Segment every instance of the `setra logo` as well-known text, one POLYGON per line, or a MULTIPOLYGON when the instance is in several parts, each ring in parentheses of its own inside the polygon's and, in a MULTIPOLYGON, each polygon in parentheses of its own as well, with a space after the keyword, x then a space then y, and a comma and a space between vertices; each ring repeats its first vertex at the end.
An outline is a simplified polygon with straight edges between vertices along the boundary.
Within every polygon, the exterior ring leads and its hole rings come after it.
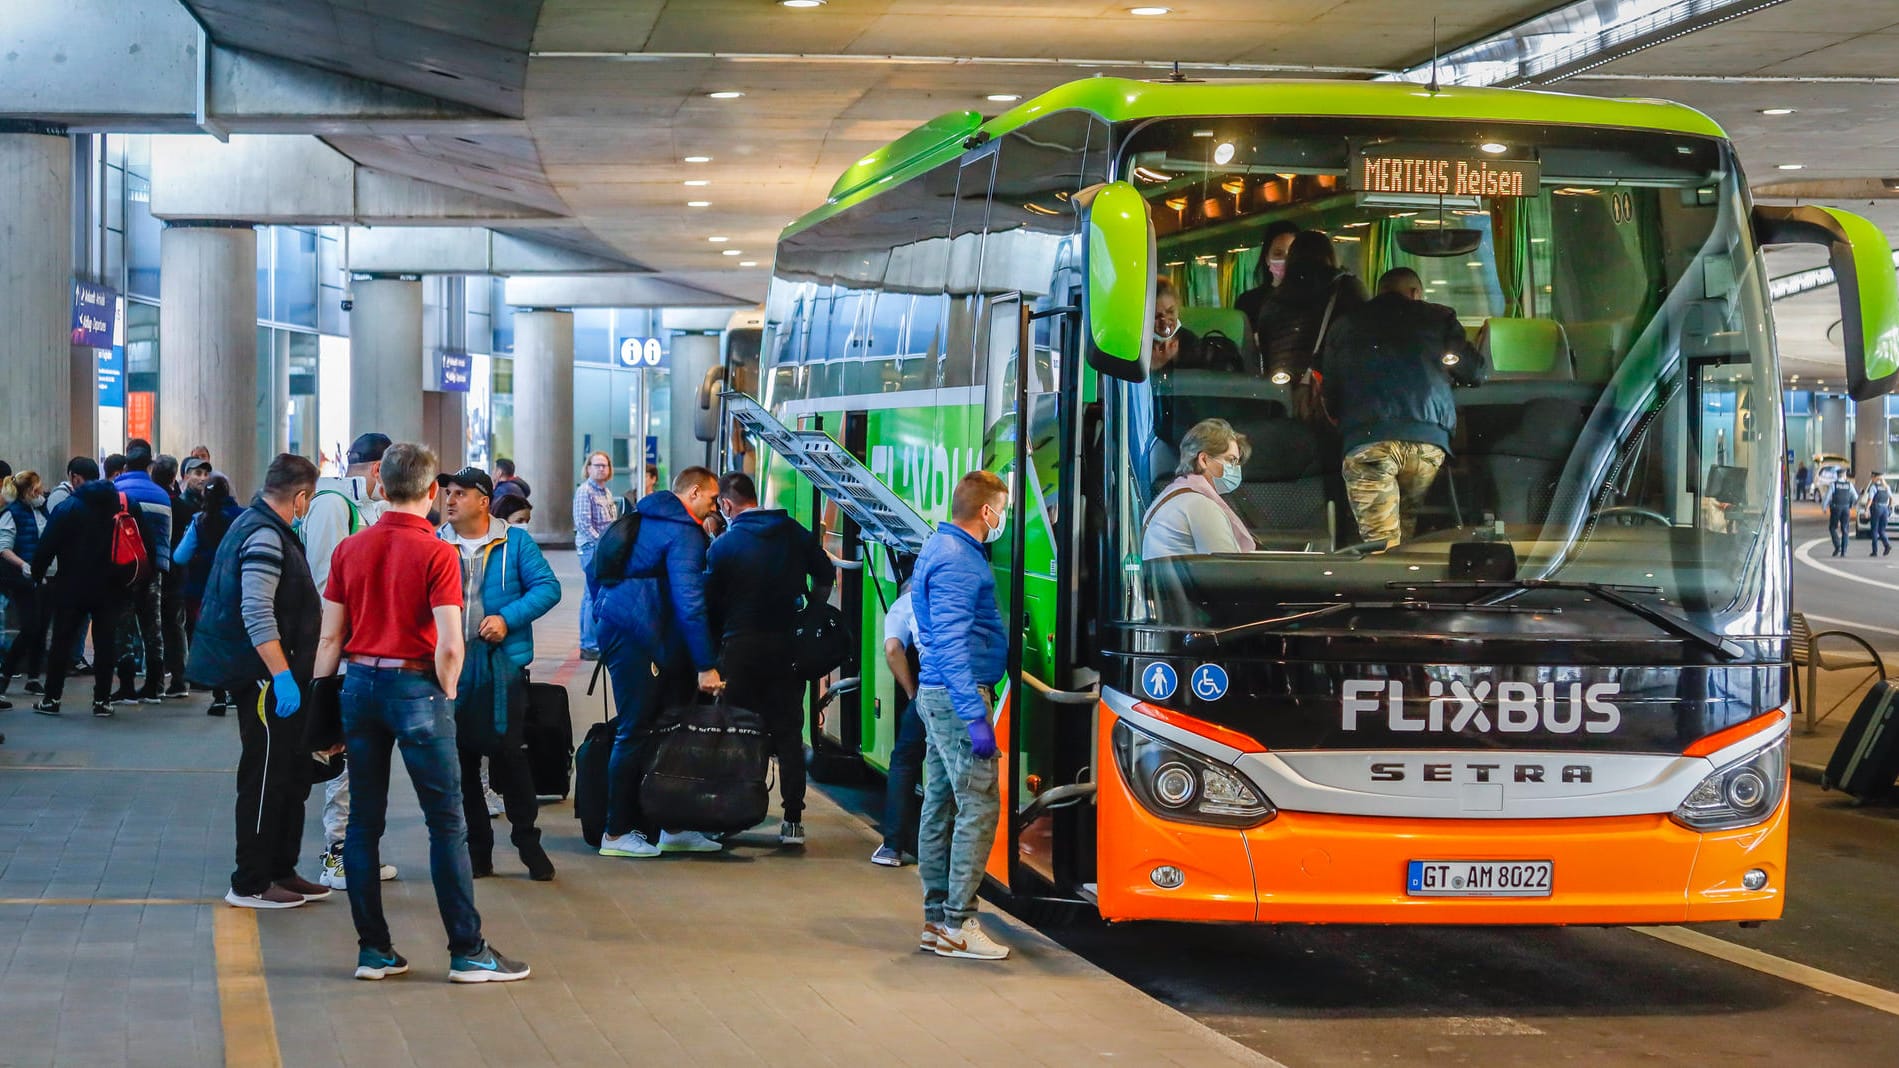
POLYGON ((1362 717, 1383 715, 1388 731, 1443 733, 1526 733, 1540 729, 1554 734, 1614 732, 1621 723, 1620 709, 1606 698, 1620 693, 1620 683, 1572 683, 1482 682, 1467 687, 1462 681, 1431 681, 1424 708, 1406 708, 1403 682, 1395 680, 1348 680, 1342 686, 1341 725, 1344 731, 1359 731, 1362 717))

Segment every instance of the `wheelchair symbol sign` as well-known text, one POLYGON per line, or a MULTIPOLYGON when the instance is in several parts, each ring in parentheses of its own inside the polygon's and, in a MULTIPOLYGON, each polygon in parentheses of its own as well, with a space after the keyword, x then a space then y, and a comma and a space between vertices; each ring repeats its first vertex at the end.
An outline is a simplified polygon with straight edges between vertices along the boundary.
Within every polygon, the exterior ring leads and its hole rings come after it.
POLYGON ((1201 664, 1193 673, 1190 682, 1193 693, 1198 698, 1205 701, 1216 701, 1224 697, 1229 687, 1228 675, 1220 666, 1212 664, 1201 664))
POLYGON ((1173 695, 1178 685, 1177 673, 1170 665, 1159 662, 1153 662, 1143 668, 1141 678, 1143 690, 1150 699, 1165 700, 1173 695))

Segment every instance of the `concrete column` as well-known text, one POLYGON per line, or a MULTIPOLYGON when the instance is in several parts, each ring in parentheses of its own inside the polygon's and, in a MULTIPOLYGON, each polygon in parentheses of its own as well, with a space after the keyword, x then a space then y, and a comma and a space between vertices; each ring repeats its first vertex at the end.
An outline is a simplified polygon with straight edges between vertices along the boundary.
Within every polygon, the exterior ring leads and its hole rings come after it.
POLYGON ((61 127, 0 123, 0 361, 5 365, 5 387, 0 389, 0 456, 17 470, 36 469, 50 485, 61 479, 70 455, 93 453, 93 441, 73 442, 73 363, 70 348, 72 293, 72 148, 61 127))
POLYGON ((667 472, 673 476, 687 467, 707 464, 708 444, 698 440, 695 431, 698 409, 698 394, 707 371, 719 363, 719 341, 717 336, 699 334, 674 335, 670 343, 670 428, 667 472))
POLYGON ((157 449, 182 458, 196 444, 208 446, 214 467, 228 476, 237 499, 246 502, 260 486, 267 462, 259 429, 268 423, 270 411, 259 391, 256 310, 256 235, 251 225, 223 223, 199 224, 173 221, 161 233, 158 429, 157 449))
POLYGON ((535 491, 530 531, 541 543, 570 543, 573 535, 572 495, 577 482, 577 459, 573 453, 573 409, 574 317, 570 311, 524 310, 515 314, 515 348, 513 369, 514 423, 514 461, 519 473, 535 491))
POLYGON ((1847 432, 1847 400, 1841 396, 1815 396, 1815 409, 1819 419, 1818 447, 1820 452, 1839 455, 1848 455, 1849 440, 1847 432))
POLYGON ((1888 423, 1885 413, 1885 396, 1856 403, 1853 454, 1855 481, 1862 486, 1874 471, 1887 472, 1888 423))
POLYGON ((423 408, 424 364, 422 289, 418 279, 368 278, 351 282, 353 305, 350 315, 350 425, 352 437, 371 431, 384 433, 396 442, 424 442, 425 424, 423 408))

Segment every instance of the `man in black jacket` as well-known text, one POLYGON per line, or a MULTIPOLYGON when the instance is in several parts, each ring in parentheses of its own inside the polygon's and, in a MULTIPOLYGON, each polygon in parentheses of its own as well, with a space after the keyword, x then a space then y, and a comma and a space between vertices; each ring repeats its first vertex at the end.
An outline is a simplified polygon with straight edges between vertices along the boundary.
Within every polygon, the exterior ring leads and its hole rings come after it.
MULTIPOLYGON (((164 699, 183 698, 190 694, 184 675, 189 643, 183 594, 184 567, 174 566, 159 576, 159 621, 163 637, 164 665, 169 682, 159 694, 164 699)), ((171 497, 171 518, 169 536, 169 551, 175 553, 199 508, 198 500, 180 491, 177 481, 179 466, 177 459, 169 454, 160 454, 153 462, 151 472, 153 481, 171 497)))
POLYGON ((779 840, 786 845, 803 844, 802 810, 805 792, 802 681, 790 671, 791 629, 802 603, 828 600, 836 569, 817 538, 782 509, 759 509, 753 478, 735 471, 719 479, 718 506, 731 525, 707 550, 706 604, 715 634, 723 635, 719 672, 726 681, 726 699, 759 715, 772 734, 784 811, 779 840))
POLYGON ((76 649, 89 623, 95 639, 93 715, 103 718, 113 716, 109 701, 116 654, 116 627, 127 596, 126 576, 110 563, 114 518, 119 509, 119 496, 112 483, 99 479, 99 466, 89 458, 75 457, 68 466, 68 482, 73 491, 53 512, 40 536, 33 562, 33 581, 51 581, 44 602, 54 606, 55 620, 45 691, 32 710, 44 715, 59 716, 64 686, 71 667, 66 651, 76 649))
POLYGON ((1346 314, 1325 337, 1319 368, 1327 412, 1340 424, 1346 492, 1363 539, 1393 548, 1415 534, 1417 508, 1445 460, 1457 422, 1451 384, 1480 385, 1488 373, 1483 358, 1470 343, 1452 308, 1423 301, 1420 277, 1410 268, 1393 268, 1380 278, 1377 297, 1346 314))
POLYGON ((237 774, 236 865, 225 900, 232 906, 265 909, 291 908, 329 896, 331 890, 301 877, 295 869, 301 843, 312 756, 305 737, 304 695, 310 693, 321 624, 321 604, 301 542, 292 525, 305 514, 316 491, 318 472, 310 460, 282 453, 269 465, 261 493, 227 531, 213 562, 188 663, 188 676, 202 684, 230 690, 240 730, 241 751, 237 774))

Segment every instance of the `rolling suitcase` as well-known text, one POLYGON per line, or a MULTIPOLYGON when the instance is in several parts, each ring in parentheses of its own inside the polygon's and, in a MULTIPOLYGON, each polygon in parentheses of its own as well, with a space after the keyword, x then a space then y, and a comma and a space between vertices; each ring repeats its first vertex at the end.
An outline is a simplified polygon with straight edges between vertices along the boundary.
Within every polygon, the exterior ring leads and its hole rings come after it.
MULTIPOLYGON (((609 763, 618 718, 606 719, 607 694, 603 693, 603 721, 590 725, 582 742, 575 752, 575 774, 573 786, 574 810, 576 818, 580 820, 583 840, 591 847, 598 849, 604 832, 608 806, 609 763)), ((604 662, 597 664, 587 690, 590 696, 600 681, 605 669, 604 662)))
POLYGON ((527 687, 527 710, 523 737, 536 795, 542 799, 565 799, 569 795, 574 758, 573 731, 566 687, 545 683, 529 683, 527 687))
POLYGON ((1893 797, 1895 779, 1899 777, 1899 689, 1883 679, 1874 685, 1855 712, 1828 763, 1822 779, 1822 788, 1839 789, 1864 803, 1893 797))

